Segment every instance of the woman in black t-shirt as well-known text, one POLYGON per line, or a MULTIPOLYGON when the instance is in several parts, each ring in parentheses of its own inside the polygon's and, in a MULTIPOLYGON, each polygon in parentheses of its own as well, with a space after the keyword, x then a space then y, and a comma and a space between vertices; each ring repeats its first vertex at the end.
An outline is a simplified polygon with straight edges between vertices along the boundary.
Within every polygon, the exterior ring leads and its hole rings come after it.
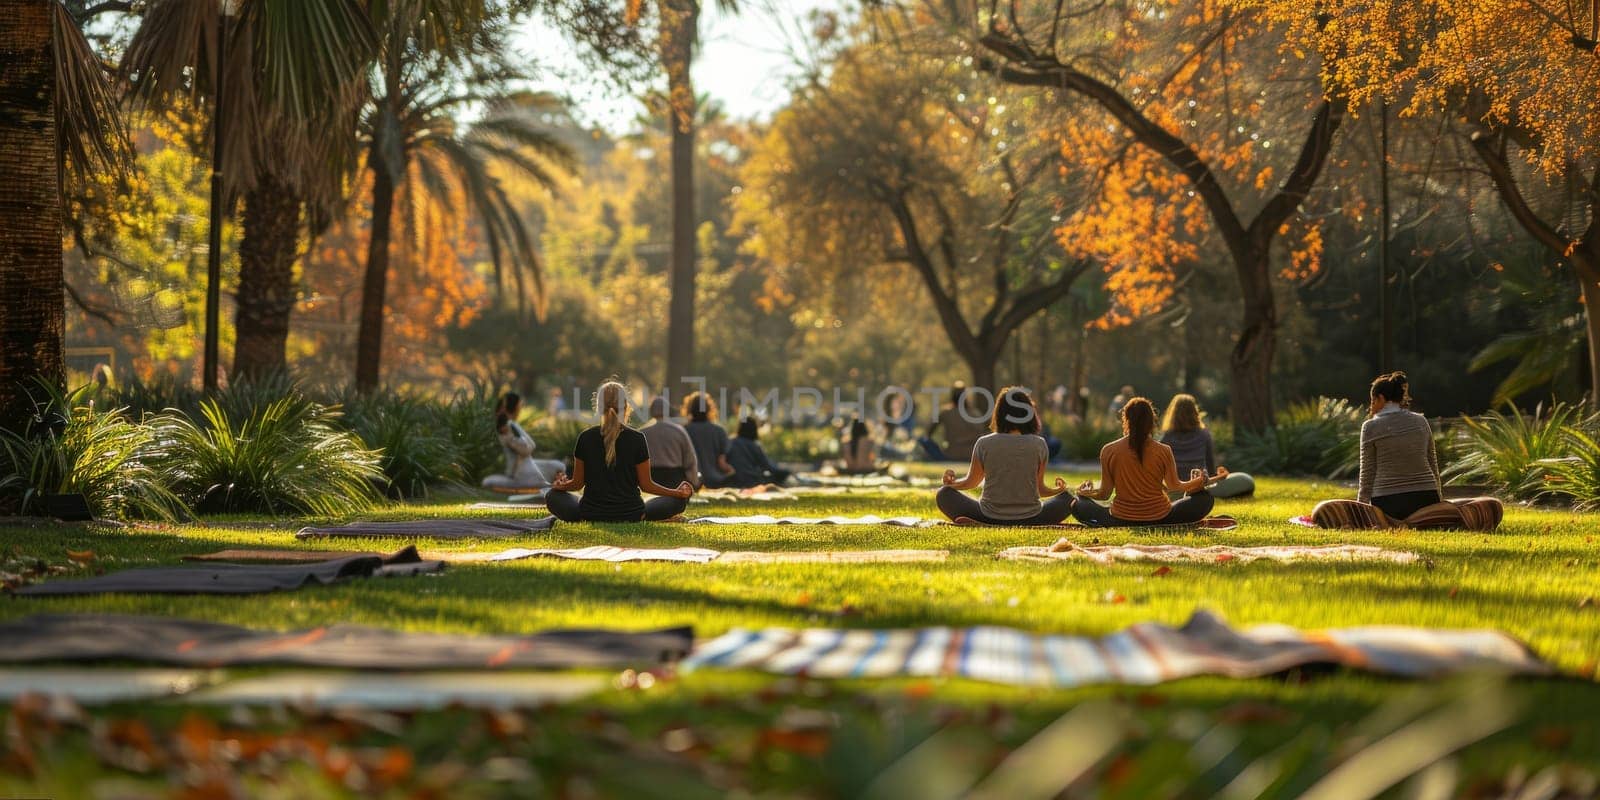
POLYGON ((564 521, 632 522, 665 520, 683 513, 693 488, 685 481, 674 488, 661 487, 651 479, 648 447, 643 433, 623 423, 628 406, 625 386, 615 381, 607 381, 596 393, 595 404, 602 417, 601 424, 581 432, 574 449, 574 471, 571 477, 560 473, 546 496, 546 505, 553 515, 564 521), (657 496, 645 503, 640 496, 640 491, 657 496), (581 497, 573 494, 582 490, 581 497))

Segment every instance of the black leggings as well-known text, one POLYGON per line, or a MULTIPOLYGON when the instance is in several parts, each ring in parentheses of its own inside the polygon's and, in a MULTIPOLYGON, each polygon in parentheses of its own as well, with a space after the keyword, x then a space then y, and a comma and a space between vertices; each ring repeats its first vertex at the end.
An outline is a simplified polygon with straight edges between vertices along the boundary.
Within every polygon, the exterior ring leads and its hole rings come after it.
POLYGON ((941 512, 953 521, 961 517, 992 525, 1055 525, 1063 521, 1070 513, 1073 499, 1069 492, 1044 500, 1040 512, 1028 518, 1008 520, 991 518, 983 514, 979 501, 962 491, 947 486, 941 488, 936 495, 936 503, 941 512))
POLYGON ((1071 514, 1080 522, 1089 527, 1133 527, 1188 524, 1198 522, 1206 517, 1214 507, 1215 500, 1209 492, 1201 490, 1173 502, 1167 516, 1156 520, 1140 521, 1125 520, 1115 517, 1107 507, 1087 498, 1079 497, 1073 505, 1071 514))
MULTIPOLYGON (((687 506, 687 500, 683 498, 656 496, 646 501, 641 516, 630 520, 622 519, 596 520, 591 521, 628 522, 665 520, 683 513, 687 506)), ((557 518, 566 522, 576 522, 585 521, 580 508, 581 496, 567 491, 549 490, 545 496, 546 507, 557 518)))
POLYGON ((1421 508, 1441 502, 1440 492, 1432 490, 1424 490, 1371 497, 1371 504, 1383 511, 1386 516, 1397 521, 1406 519, 1421 508))

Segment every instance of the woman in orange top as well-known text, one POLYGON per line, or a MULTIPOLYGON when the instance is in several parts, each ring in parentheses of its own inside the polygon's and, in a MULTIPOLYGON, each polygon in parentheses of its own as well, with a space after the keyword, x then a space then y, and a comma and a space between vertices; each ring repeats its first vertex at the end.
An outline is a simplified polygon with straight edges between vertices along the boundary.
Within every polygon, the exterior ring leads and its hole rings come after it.
MULTIPOLYGON (((1164 525, 1199 522, 1212 510, 1215 500, 1205 489, 1209 479, 1202 469, 1193 469, 1189 480, 1179 480, 1171 447, 1151 439, 1156 417, 1152 404, 1142 396, 1129 399, 1120 412, 1125 436, 1104 446, 1099 454, 1103 478, 1097 490, 1093 481, 1087 481, 1080 487, 1072 511, 1074 517, 1083 524, 1094 527, 1164 525), (1186 492, 1178 501, 1168 501, 1166 489, 1186 492), (1113 499, 1109 509, 1093 501, 1113 499)), ((1226 469, 1218 467, 1217 480, 1227 475, 1226 469)))

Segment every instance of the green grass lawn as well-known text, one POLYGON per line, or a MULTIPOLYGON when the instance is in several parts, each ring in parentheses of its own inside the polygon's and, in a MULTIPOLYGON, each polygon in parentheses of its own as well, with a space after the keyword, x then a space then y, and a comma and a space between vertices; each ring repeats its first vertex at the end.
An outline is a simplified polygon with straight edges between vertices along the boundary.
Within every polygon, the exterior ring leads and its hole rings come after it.
MULTIPOLYGON (((1038 631, 1101 634, 1147 619, 1180 624, 1197 608, 1212 609, 1234 624, 1274 622, 1314 628, 1380 623, 1505 630, 1577 680, 1522 681, 1504 689, 1519 709, 1512 727, 1468 748, 1461 786, 1554 765, 1600 764, 1600 689, 1592 680, 1600 650, 1599 517, 1560 510, 1511 509, 1498 533, 1330 533, 1294 527, 1285 521, 1325 497, 1351 493, 1335 483, 1265 479, 1256 498, 1219 502, 1217 512, 1239 517, 1241 528, 1223 534, 1098 532, 1100 542, 1264 545, 1344 542, 1413 550, 1426 557, 1422 564, 1175 564, 1159 578, 1148 564, 1022 563, 994 559, 1006 546, 1050 543, 1051 534, 1037 530, 800 526, 562 525, 544 536, 471 543, 418 542, 422 549, 606 544, 752 550, 944 548, 953 554, 945 564, 787 565, 610 564, 545 560, 455 566, 439 577, 354 583, 248 598, 135 596, 10 600, 0 604, 0 616, 91 611, 175 615, 278 629, 351 622, 414 630, 510 633, 579 625, 635 629, 691 623, 704 638, 737 626, 834 626, 1003 625, 1038 631)), ((824 686, 754 675, 705 671, 528 718, 526 735, 505 735, 480 715, 452 711, 419 715, 397 730, 339 729, 363 747, 403 747, 417 762, 391 789, 411 791, 439 779, 454 792, 521 795, 521 791, 680 794, 694 789, 835 795, 858 793, 900 754, 935 729, 980 743, 954 750, 970 755, 977 771, 1072 707, 1096 698, 1130 716, 1127 742, 1094 769, 1124 796, 1210 793, 1204 731, 1231 730, 1231 758, 1285 763, 1284 749, 1300 741, 1323 771, 1373 736, 1374 714, 1429 692, 1457 690, 1344 673, 1289 680, 1187 680, 1149 689, 1028 690, 960 681, 841 682, 824 686), (829 714, 822 740, 785 733, 804 708, 829 714), (509 759, 535 767, 503 774, 509 759)), ((340 541, 298 543, 291 533, 305 521, 255 519, 164 527, 0 526, 0 550, 67 563, 66 550, 93 550, 102 569, 175 563, 180 556, 231 547, 346 548, 340 541)), ((171 788, 171 771, 144 776, 106 764, 87 729, 53 734, 30 767, 0 758, 0 795, 37 792, 73 795, 116 780, 171 788)), ((692 514, 936 514, 930 489, 802 498, 795 502, 694 505, 692 514)), ((343 786, 322 772, 265 772, 252 766, 249 794, 329 792, 343 786)), ((158 705, 96 712, 108 718, 138 717, 166 736, 195 712, 158 705)), ((383 508, 362 518, 467 516, 466 501, 440 501, 383 508)), ((324 724, 296 717, 252 725, 287 730, 324 724)), ((378 792, 390 784, 369 781, 356 789, 378 792)))

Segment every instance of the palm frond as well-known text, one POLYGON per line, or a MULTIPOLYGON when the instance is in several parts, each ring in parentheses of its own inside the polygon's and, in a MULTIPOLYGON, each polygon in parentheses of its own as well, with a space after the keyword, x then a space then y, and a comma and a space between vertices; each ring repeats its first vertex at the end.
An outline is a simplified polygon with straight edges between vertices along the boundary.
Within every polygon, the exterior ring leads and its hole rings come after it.
POLYGON ((104 66, 64 5, 52 2, 53 48, 56 83, 54 100, 59 137, 68 173, 81 178, 95 171, 109 172, 120 180, 133 163, 134 155, 126 124, 118 109, 116 92, 104 66))
POLYGON ((259 60, 260 78, 264 95, 277 101, 274 105, 296 121, 313 121, 331 106, 348 105, 353 87, 364 83, 365 71, 376 48, 376 36, 363 6, 354 0, 253 0, 245 5, 240 19, 254 32, 253 48, 259 60))

